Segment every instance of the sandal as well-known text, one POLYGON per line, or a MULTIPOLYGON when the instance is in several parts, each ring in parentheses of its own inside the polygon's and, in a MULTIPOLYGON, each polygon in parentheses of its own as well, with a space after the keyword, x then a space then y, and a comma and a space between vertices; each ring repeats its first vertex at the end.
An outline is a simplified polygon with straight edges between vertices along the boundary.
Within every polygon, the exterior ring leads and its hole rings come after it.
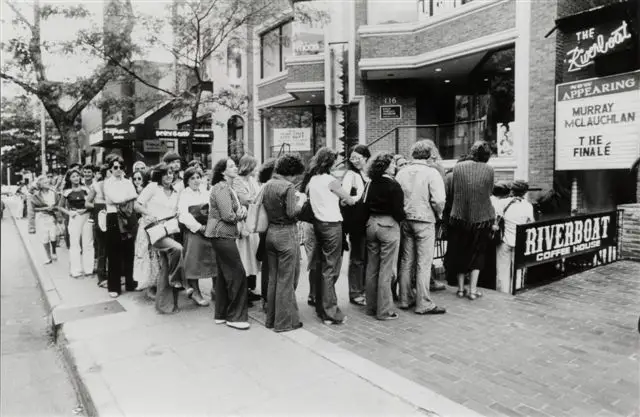
POLYGON ((482 297, 483 294, 481 292, 477 291, 475 293, 471 293, 471 291, 467 296, 468 299, 473 301, 474 300, 480 297, 482 297))

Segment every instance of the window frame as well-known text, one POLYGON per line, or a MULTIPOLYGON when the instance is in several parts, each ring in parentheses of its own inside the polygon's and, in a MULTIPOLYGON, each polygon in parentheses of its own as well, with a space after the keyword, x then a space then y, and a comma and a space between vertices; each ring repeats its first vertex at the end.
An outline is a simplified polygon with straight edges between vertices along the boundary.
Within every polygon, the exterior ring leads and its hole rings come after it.
MULTIPOLYGON (((284 26, 288 24, 292 24, 293 19, 289 19, 278 24, 261 33, 260 34, 260 80, 265 78, 264 72, 265 68, 264 55, 264 42, 266 37, 277 31, 278 40, 277 59, 278 70, 277 73, 283 72, 285 68, 285 57, 283 57, 283 30, 284 26)), ((293 26, 290 30, 293 31, 293 26)))

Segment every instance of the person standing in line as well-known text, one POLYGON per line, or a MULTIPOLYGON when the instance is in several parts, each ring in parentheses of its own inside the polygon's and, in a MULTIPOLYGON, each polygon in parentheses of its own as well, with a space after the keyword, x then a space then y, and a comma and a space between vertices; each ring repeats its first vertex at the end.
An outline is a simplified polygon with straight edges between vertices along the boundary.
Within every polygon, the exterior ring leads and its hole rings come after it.
POLYGON ((93 274, 94 264, 93 227, 90 214, 85 206, 86 200, 90 190, 82 184, 82 173, 78 170, 71 170, 68 174, 68 178, 69 182, 63 191, 62 198, 59 210, 69 217, 69 226, 68 224, 70 243, 69 251, 70 263, 70 274, 72 278, 88 277, 93 274))
MULTIPOLYGON (((257 276, 259 269, 259 265, 256 255, 259 244, 259 237, 257 233, 250 233, 246 231, 243 223, 240 227, 240 236, 237 242, 239 251, 244 268, 247 275, 248 298, 250 306, 253 301, 257 301, 262 298, 254 292, 257 284, 257 276)), ((241 204, 247 208, 250 204, 254 203, 259 191, 259 186, 254 174, 257 166, 257 160, 251 156, 246 154, 241 157, 239 164, 238 175, 233 182, 233 188, 236 193, 241 204)))
MULTIPOLYGON (((171 236, 166 236, 151 244, 153 248, 160 253, 161 267, 160 273, 157 279, 156 308, 159 313, 170 314, 177 312, 178 308, 177 301, 178 290, 184 288, 183 257, 183 246, 171 236)), ((175 190, 173 172, 169 164, 161 163, 153 167, 151 181, 138 197, 135 203, 136 211, 146 217, 152 223, 177 217, 179 193, 175 190)), ((139 233, 145 233, 143 228, 139 233)), ((187 293, 192 294, 192 290, 187 293)))
POLYGON ((133 279, 134 243, 133 229, 136 224, 131 224, 134 220, 133 203, 138 196, 130 180, 125 177, 123 159, 119 156, 115 155, 109 159, 108 167, 112 174, 105 180, 103 185, 107 216, 107 230, 106 235, 108 271, 108 290, 111 297, 116 298, 122 293, 121 276, 125 276, 125 290, 130 291, 136 291, 137 283, 133 279))
POLYGON ((412 146, 411 153, 412 161, 399 172, 396 178, 404 193, 404 208, 406 215, 406 219, 402 226, 402 238, 399 273, 400 289, 400 308, 406 310, 415 304, 415 314, 444 314, 446 310, 435 305, 431 298, 429 289, 432 263, 435 250, 435 223, 442 215, 446 198, 444 182, 442 177, 436 169, 427 164, 431 156, 431 146, 425 141, 419 141, 412 146), (414 299, 411 282, 412 274, 415 270, 416 294, 414 299))
POLYGON ((324 147, 319 149, 312 160, 308 171, 302 184, 302 189, 308 190, 311 208, 315 217, 314 228, 316 239, 316 245, 313 262, 319 258, 321 274, 320 282, 316 282, 316 311, 321 320, 326 324, 343 324, 346 317, 339 307, 335 290, 335 285, 339 277, 342 260, 342 216, 340 210, 340 198, 348 205, 355 205, 356 199, 343 190, 340 181, 331 175, 331 170, 336 160, 337 154, 331 149, 324 147))
POLYGON ((138 172, 146 172, 147 170, 147 165, 142 161, 137 161, 133 164, 132 169, 134 175, 138 172))
POLYGON ((300 271, 300 244, 296 217, 307 197, 303 193, 301 199, 297 197, 294 183, 299 176, 303 174, 305 169, 301 159, 295 155, 285 155, 278 158, 272 179, 265 185, 264 190, 263 204, 269 219, 269 223, 266 239, 266 246, 269 268, 269 278, 265 327, 278 332, 283 332, 297 329, 303 326, 300 320, 295 293, 297 287, 300 271))
POLYGON ((107 248, 106 239, 106 233, 101 230, 99 226, 98 215, 100 211, 106 209, 106 203, 104 195, 104 181, 108 176, 108 167, 106 164, 101 167, 99 180, 93 182, 89 188, 89 193, 86 200, 85 205, 92 213, 93 221, 94 250, 95 252, 95 268, 98 278, 98 286, 104 288, 107 284, 107 276, 106 253, 107 248))
POLYGON ((449 248, 456 249, 449 251, 451 255, 447 264, 457 275, 458 287, 457 296, 462 297, 467 296, 470 300, 474 300, 483 294, 477 290, 477 284, 480 271, 484 267, 487 248, 491 238, 495 217, 495 212, 490 199, 494 185, 494 169, 487 164, 491 156, 491 149, 489 143, 480 141, 472 146, 469 155, 473 159, 456 164, 453 169, 452 184, 452 204, 448 227, 449 241, 449 248), (464 284, 465 274, 470 272, 469 292, 465 291, 464 284))
POLYGON ((367 294, 367 314, 375 317, 379 320, 393 320, 398 318, 398 314, 393 310, 393 300, 391 292, 391 279, 396 268, 397 253, 400 239, 400 225, 404 220, 406 216, 404 209, 404 195, 401 187, 394 178, 396 167, 391 153, 383 153, 375 156, 369 167, 369 177, 371 182, 367 186, 364 196, 364 203, 369 216, 366 228, 367 248, 366 286, 367 294))
POLYGON ((208 306, 209 302, 202 295, 198 280, 207 279, 212 279, 213 287, 215 287, 217 270, 217 266, 215 262, 215 255, 210 241, 204 237, 208 215, 202 213, 202 208, 209 204, 209 194, 200 187, 203 174, 199 167, 191 167, 185 171, 184 176, 185 190, 180 194, 178 206, 179 221, 184 225, 184 274, 189 288, 193 289, 193 293, 189 296, 198 306, 208 306))
POLYGON ((174 176, 174 186, 175 190, 179 193, 184 189, 183 177, 182 166, 182 160, 179 154, 173 151, 168 151, 163 157, 162 162, 166 163, 172 171, 174 176))
POLYGON ((55 192, 50 185, 48 177, 43 175, 37 178, 35 182, 36 187, 36 191, 32 198, 32 206, 35 213, 36 227, 37 234, 40 236, 47 258, 45 264, 50 264, 58 259, 56 252, 58 236, 58 220, 61 195, 55 192))
MULTIPOLYGON (((261 289, 261 297, 263 301, 263 310, 266 311, 268 290, 269 274, 268 263, 266 249, 266 232, 260 233, 258 234, 260 239, 256 256, 257 260, 261 263, 260 277, 261 289)), ((258 181, 260 185, 260 191, 261 193, 265 185, 272 177, 276 160, 274 159, 269 159, 262 164, 259 170, 258 177, 258 181)))
MULTIPOLYGON (((349 239, 349 266, 348 270, 349 286, 349 298, 351 303, 362 306, 366 305, 365 288, 366 236, 366 231, 362 226, 366 224, 363 211, 359 209, 361 205, 357 204, 352 206, 345 206, 342 213, 347 215, 343 224, 344 232, 348 233, 349 239)), ((362 198, 365 186, 368 181, 365 168, 371 154, 367 146, 361 144, 354 146, 347 162, 348 170, 345 174, 342 183, 343 190, 358 201, 362 198)))
POLYGON ((246 273, 242 264, 236 241, 239 236, 238 223, 246 219, 247 211, 245 207, 241 205, 232 185, 238 174, 238 170, 232 158, 223 158, 216 163, 213 170, 212 187, 209 200, 210 207, 205 236, 212 239, 212 244, 215 252, 218 271, 216 283, 215 324, 225 324, 230 327, 241 330, 249 329, 246 273))
POLYGON ((496 290, 505 293, 511 293, 512 289, 512 285, 514 253, 516 230, 516 226, 535 221, 533 205, 526 199, 526 195, 529 189, 529 184, 521 180, 516 180, 511 185, 511 197, 503 198, 497 203, 498 207, 496 211, 504 220, 504 232, 497 246, 496 253, 496 290))
POLYGON ((82 181, 84 186, 88 188, 90 188, 94 180, 94 169, 93 165, 89 164, 86 164, 82 169, 82 181))

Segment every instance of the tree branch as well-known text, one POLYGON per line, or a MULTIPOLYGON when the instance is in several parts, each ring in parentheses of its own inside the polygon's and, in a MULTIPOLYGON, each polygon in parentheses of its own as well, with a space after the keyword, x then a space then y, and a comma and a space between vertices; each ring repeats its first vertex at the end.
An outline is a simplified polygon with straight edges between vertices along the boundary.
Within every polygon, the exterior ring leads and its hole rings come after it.
POLYGON ((29 27, 32 33, 34 29, 34 25, 26 19, 26 17, 21 13, 13 2, 7 0, 5 2, 17 16, 19 20, 29 27))
POLYGON ((39 90, 33 86, 10 75, 3 72, 0 72, 0 78, 8 80, 21 87, 27 92, 31 93, 38 96, 39 90))
POLYGON ((40 16, 40 4, 39 0, 35 0, 33 5, 34 19, 34 23, 32 29, 32 36, 29 43, 29 50, 36 75, 39 84, 46 82, 45 67, 42 60, 42 53, 40 41, 41 37, 40 16))

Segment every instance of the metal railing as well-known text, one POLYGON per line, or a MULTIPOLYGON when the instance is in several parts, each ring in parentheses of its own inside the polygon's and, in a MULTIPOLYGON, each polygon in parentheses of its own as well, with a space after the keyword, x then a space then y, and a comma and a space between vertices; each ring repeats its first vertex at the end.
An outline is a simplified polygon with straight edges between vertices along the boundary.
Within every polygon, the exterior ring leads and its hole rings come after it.
POLYGON ((485 139, 486 120, 480 119, 471 121, 445 124, 417 125, 405 125, 397 126, 384 133, 375 140, 367 144, 372 154, 378 152, 391 152, 408 156, 412 145, 419 140, 432 139, 438 148, 443 159, 454 159, 467 152, 475 141, 485 139))

